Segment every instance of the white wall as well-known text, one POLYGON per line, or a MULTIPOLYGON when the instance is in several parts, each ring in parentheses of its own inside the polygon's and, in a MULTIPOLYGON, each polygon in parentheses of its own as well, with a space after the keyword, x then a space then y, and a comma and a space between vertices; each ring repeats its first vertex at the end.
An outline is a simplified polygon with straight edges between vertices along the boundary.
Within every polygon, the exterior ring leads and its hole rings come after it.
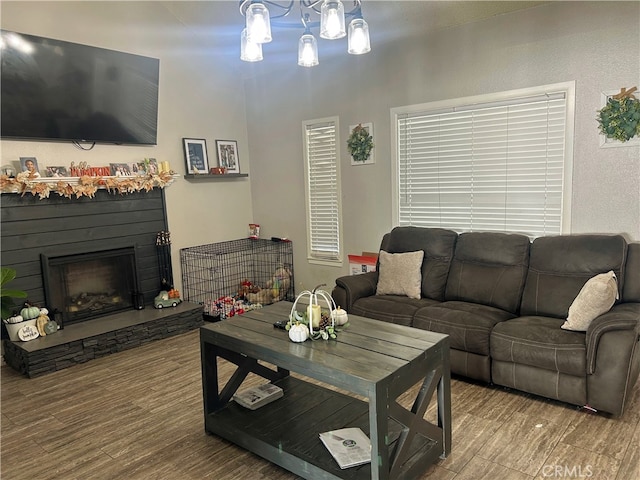
MULTIPOLYGON (((600 106, 600 92, 640 85, 640 4, 636 2, 557 2, 437 32, 414 39, 399 39, 384 45, 371 23, 372 52, 359 57, 345 54, 346 42, 336 45, 320 40, 320 66, 309 69, 296 66, 295 47, 289 51, 275 44, 265 49, 265 62, 238 65, 237 52, 221 51, 217 38, 238 33, 207 29, 207 15, 237 15, 236 2, 138 2, 1 2, 0 7, 2 28, 161 58, 161 73, 158 146, 140 147, 99 145, 89 152, 81 152, 69 144, 1 141, 1 165, 24 156, 37 156, 41 167, 85 161, 92 165, 129 162, 146 157, 168 160, 181 177, 185 170, 181 138, 206 138, 211 162, 215 162, 214 139, 237 139, 242 172, 250 173, 249 179, 227 182, 191 183, 181 178, 166 190, 176 284, 180 275, 178 250, 182 247, 245 237, 248 222, 261 223, 263 237, 286 236, 294 241, 296 290, 325 282, 330 290, 335 278, 348 272, 346 261, 342 268, 310 266, 307 261, 301 122, 305 120, 337 115, 340 119, 344 252, 376 251, 383 234, 391 229, 390 108, 399 106, 566 81, 576 80, 576 129, 571 228, 573 232, 623 232, 629 239, 640 240, 640 147, 601 149, 598 145, 596 111, 600 106), (349 124, 374 122, 376 150, 376 165, 351 166, 346 148, 349 124)), ((295 42, 297 33, 288 34, 295 42)), ((365 7, 373 10, 375 1, 365 7)))
POLYGON ((172 4, 160 2, 3 2, 1 6, 1 27, 5 29, 159 58, 160 64, 158 146, 132 146, 98 145, 91 151, 80 151, 69 143, 1 141, 1 165, 17 161, 22 156, 35 156, 42 171, 46 165, 67 165, 84 161, 93 166, 104 166, 110 163, 130 163, 154 156, 158 161, 168 161, 180 177, 165 190, 169 225, 171 234, 174 278, 177 287, 181 288, 179 257, 179 248, 245 237, 249 223, 253 221, 249 179, 209 182, 190 182, 181 177, 186 173, 182 142, 183 137, 206 139, 210 164, 216 166, 215 139, 237 139, 242 173, 250 173, 243 91, 235 71, 221 67, 226 60, 200 31, 190 30, 172 10, 172 4))
POLYGON ((640 85, 640 2, 555 2, 545 5, 441 31, 415 39, 403 39, 389 45, 376 44, 375 26, 371 24, 372 52, 360 57, 341 55, 323 59, 320 43, 320 65, 309 70, 296 66, 295 59, 282 62, 266 60, 252 69, 254 77, 246 81, 248 127, 254 177, 261 180, 252 182, 254 217, 267 235, 286 236, 294 241, 296 288, 309 288, 324 281, 331 288, 335 277, 348 273, 347 262, 342 268, 314 266, 307 264, 301 121, 335 115, 340 118, 344 253, 378 250, 382 235, 391 229, 390 108, 405 105, 576 80, 576 110, 571 227, 571 233, 598 232, 624 233, 629 240, 640 241, 640 147, 601 149, 595 112, 600 108, 600 92, 640 85), (376 165, 351 166, 346 146, 349 125, 373 121, 376 147, 376 165))

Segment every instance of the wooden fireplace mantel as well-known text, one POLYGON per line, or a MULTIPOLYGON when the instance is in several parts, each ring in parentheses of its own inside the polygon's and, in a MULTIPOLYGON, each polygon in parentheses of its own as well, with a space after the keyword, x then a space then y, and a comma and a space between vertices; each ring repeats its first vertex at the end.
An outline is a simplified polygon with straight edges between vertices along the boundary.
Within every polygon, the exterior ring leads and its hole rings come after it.
POLYGON ((14 177, 0 176, 0 194, 30 194, 44 198, 48 198, 51 193, 55 193, 60 196, 69 198, 82 196, 93 197, 97 190, 105 189, 120 194, 149 191, 155 188, 163 188, 173 183, 179 176, 170 172, 155 174, 131 176, 92 176, 70 177, 45 177, 33 178, 26 176, 25 172, 14 177))

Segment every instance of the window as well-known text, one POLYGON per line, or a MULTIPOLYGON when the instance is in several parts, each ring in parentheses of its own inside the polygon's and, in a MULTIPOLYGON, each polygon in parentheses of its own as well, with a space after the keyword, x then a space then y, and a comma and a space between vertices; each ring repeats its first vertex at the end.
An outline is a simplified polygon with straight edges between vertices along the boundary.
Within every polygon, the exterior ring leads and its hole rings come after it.
POLYGON ((574 90, 574 82, 392 109, 392 121, 395 127, 396 145, 394 163, 394 224, 439 227, 462 231, 502 231, 521 232, 532 237, 567 232, 570 215, 574 90))
POLYGON ((314 263, 321 263, 342 264, 341 237, 340 180, 338 161, 338 118, 333 118, 308 121, 303 123, 303 127, 305 162, 305 178, 307 209, 308 243, 308 259, 314 263))

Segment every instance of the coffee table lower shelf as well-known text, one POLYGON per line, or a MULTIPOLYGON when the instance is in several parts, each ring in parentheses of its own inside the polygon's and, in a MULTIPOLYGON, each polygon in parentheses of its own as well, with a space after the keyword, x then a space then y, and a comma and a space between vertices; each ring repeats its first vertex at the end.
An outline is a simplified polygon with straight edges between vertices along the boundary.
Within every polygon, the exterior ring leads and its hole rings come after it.
MULTIPOLYGON (((284 397, 253 411, 242 407, 234 402, 230 402, 220 409, 205 416, 205 430, 228 440, 304 478, 323 479, 371 479, 371 466, 367 464, 342 470, 319 439, 319 433, 346 427, 359 427, 369 436, 369 406, 367 402, 322 386, 289 376, 273 382, 284 390, 284 397)), ((443 448, 440 442, 416 434, 410 452, 403 469, 410 469, 414 461, 434 463, 439 459, 443 448)), ((403 426, 389 418, 389 451, 392 453, 403 426)))

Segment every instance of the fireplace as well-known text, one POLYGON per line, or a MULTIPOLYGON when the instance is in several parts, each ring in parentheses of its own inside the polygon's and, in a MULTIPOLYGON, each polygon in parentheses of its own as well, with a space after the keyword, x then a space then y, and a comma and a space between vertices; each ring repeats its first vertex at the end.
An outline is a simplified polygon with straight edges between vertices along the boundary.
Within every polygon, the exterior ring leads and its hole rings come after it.
POLYGON ((55 315, 61 315, 62 325, 66 326, 125 310, 144 308, 144 299, 139 287, 136 263, 135 247, 129 247, 67 255, 53 256, 49 254, 41 254, 41 258, 46 304, 55 315))

